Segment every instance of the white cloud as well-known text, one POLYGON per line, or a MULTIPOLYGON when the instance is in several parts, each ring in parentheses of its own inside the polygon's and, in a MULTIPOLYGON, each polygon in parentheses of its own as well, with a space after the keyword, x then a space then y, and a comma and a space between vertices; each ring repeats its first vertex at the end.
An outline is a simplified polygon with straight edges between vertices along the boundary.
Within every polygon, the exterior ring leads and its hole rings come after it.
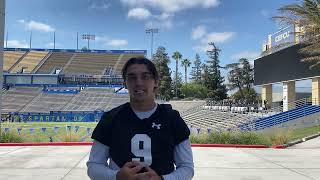
POLYGON ((196 40, 197 39, 201 38, 202 37, 206 34, 206 30, 204 26, 200 25, 201 26, 198 26, 192 30, 192 39, 196 40))
POLYGON ((161 21, 163 21, 169 19, 171 17, 173 17, 173 14, 167 13, 165 12, 159 15, 156 15, 155 18, 161 21))
POLYGON ((201 39, 200 41, 200 45, 194 46, 193 49, 194 50, 197 52, 206 52, 206 51, 211 49, 211 47, 207 44, 211 42, 218 43, 223 43, 235 36, 235 32, 217 32, 205 33, 205 29, 200 30, 200 33, 196 34, 193 30, 192 37, 195 39, 201 39))
MULTIPOLYGON (((28 48, 29 46, 26 41, 12 40, 8 40, 7 42, 8 48, 28 48)), ((5 47, 5 43, 4 41, 4 45, 5 47)))
POLYGON ((121 0, 122 3, 129 6, 134 7, 151 7, 160 10, 164 12, 177 12, 186 9, 194 8, 199 7, 206 8, 215 7, 219 5, 220 4, 220 0, 121 0))
POLYGON ((95 41, 102 44, 103 46, 108 47, 112 46, 113 47, 117 47, 126 46, 128 45, 128 41, 123 39, 113 39, 104 35, 100 36, 96 36, 95 38, 95 41))
POLYGON ((117 47, 121 46, 125 46, 128 45, 128 41, 126 40, 116 39, 112 39, 114 40, 109 40, 109 41, 105 43, 105 45, 110 46, 117 47))
POLYGON ((25 20, 21 19, 16 21, 19 23, 25 23, 25 20))
POLYGON ((201 45, 195 46, 194 45, 193 50, 199 53, 201 52, 205 52, 209 50, 210 50, 210 46, 207 44, 203 44, 201 45))
POLYGON ((270 12, 266 10, 262 10, 261 9, 260 14, 265 17, 269 17, 270 16, 270 12))
POLYGON ((55 43, 55 47, 54 47, 54 43, 52 42, 50 43, 48 43, 44 46, 47 48, 54 49, 52 48, 58 48, 56 47, 61 45, 59 43, 55 43))
POLYGON ((144 19, 148 19, 151 15, 150 11, 148 9, 142 8, 133 8, 135 9, 131 9, 128 13, 128 17, 130 18, 134 18, 142 20, 144 19))
POLYGON ((260 54, 260 52, 252 51, 244 51, 240 52, 231 56, 231 59, 234 60, 239 60, 241 58, 247 58, 249 60, 253 60, 259 56, 260 54))
POLYGON ((202 43, 208 43, 210 42, 221 43, 226 41, 233 37, 236 34, 233 32, 214 32, 207 34, 206 37, 201 40, 202 43))
POLYGON ((88 9, 91 10, 103 10, 107 9, 112 5, 107 1, 109 0, 95 0, 94 2, 93 0, 91 4, 89 4, 88 9))
POLYGON ((158 21, 150 21, 146 23, 146 28, 154 28, 167 29, 171 29, 173 26, 172 19, 166 19, 168 20, 158 21))
POLYGON ((24 25, 26 30, 35 30, 45 32, 52 32, 56 30, 52 27, 50 25, 39 22, 34 21, 32 20, 28 22, 22 19, 17 21, 18 22, 24 25))

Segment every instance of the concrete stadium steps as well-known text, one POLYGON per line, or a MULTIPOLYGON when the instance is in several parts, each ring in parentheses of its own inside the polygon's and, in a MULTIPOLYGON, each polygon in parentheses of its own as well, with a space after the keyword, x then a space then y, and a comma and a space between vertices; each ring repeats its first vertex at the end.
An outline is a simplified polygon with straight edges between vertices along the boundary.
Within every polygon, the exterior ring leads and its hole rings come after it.
POLYGON ((254 118, 249 115, 227 112, 214 111, 202 109, 202 110, 195 111, 194 113, 183 116, 183 118, 186 122, 187 124, 191 125, 196 128, 203 128, 207 129, 207 128, 219 130, 225 130, 237 128, 238 125, 253 119, 251 118, 254 118))
POLYGON ((99 75, 103 75, 103 71, 104 71, 106 67, 113 67, 117 60, 119 56, 118 54, 88 54, 78 53, 70 63, 64 70, 65 75, 66 74, 84 74, 99 75))
POLYGON ((104 109, 106 111, 111 110, 111 109, 116 107, 127 102, 129 102, 129 95, 127 94, 118 94, 114 93, 107 105, 104 109))
POLYGON ((65 105, 76 95, 72 94, 55 94, 41 93, 36 97, 21 110, 21 112, 43 112, 58 111, 62 110, 65 105))
POLYGON ((179 114, 183 114, 187 111, 195 109, 194 108, 202 106, 205 102, 206 101, 169 101, 168 103, 172 105, 173 109, 177 110, 181 113, 179 114))
POLYGON ((25 68, 25 73, 29 73, 40 63, 43 58, 45 58, 48 53, 49 52, 43 51, 31 51, 17 64, 16 64, 14 68, 9 72, 14 73, 20 72, 22 68, 25 68))
POLYGON ((2 112, 17 112, 21 110, 23 108, 29 103, 36 97, 41 93, 42 88, 34 87, 14 87, 16 88, 9 89, 2 97, 2 112))
POLYGON ((72 98, 69 103, 65 105, 66 106, 62 109, 65 111, 88 111, 103 110, 107 107, 109 102, 113 95, 113 89, 101 88, 88 88, 83 90, 72 98))
POLYGON ((122 69, 124 65, 130 58, 137 57, 142 57, 144 56, 140 56, 136 54, 125 54, 121 57, 123 58, 119 58, 116 63, 115 63, 113 67, 114 71, 114 74, 121 74, 122 69))
POLYGON ((38 74, 49 74, 57 68, 63 69, 63 68, 67 63, 71 57, 72 57, 73 53, 59 52, 53 52, 52 54, 46 61, 36 72, 38 74))
POLYGON ((3 70, 4 72, 9 71, 9 70, 23 55, 27 52, 17 51, 4 51, 4 57, 3 66, 3 70))

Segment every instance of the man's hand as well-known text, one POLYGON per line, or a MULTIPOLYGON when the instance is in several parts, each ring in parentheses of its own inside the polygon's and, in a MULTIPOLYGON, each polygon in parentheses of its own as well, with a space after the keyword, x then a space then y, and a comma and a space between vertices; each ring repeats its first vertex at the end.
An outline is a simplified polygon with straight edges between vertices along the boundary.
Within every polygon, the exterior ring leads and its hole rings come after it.
MULTIPOLYGON (((139 162, 133 161, 132 162, 128 162, 124 164, 124 165, 118 172, 116 176, 116 179, 119 180, 140 180, 140 179, 137 179, 137 177, 135 177, 137 174, 143 167, 139 162)), ((144 176, 139 177, 141 178, 144 176)), ((147 177, 146 180, 148 180, 147 177)), ((148 175, 143 175, 146 176, 148 175)))
POLYGON ((148 171, 143 173, 137 173, 144 167, 139 162, 133 161, 131 162, 127 162, 119 171, 116 176, 116 179, 119 180, 162 180, 161 178, 154 170, 147 166, 144 168, 148 171))
POLYGON ((147 173, 150 178, 150 180, 162 180, 162 178, 151 168, 147 166, 148 167, 145 167, 147 171, 148 172, 144 172, 147 173))

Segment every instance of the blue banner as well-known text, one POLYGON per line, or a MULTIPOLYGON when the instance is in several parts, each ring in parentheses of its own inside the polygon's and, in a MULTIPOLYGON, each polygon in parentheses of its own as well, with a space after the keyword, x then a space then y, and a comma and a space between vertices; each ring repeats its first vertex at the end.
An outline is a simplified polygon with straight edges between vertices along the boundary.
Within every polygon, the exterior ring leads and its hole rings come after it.
POLYGON ((11 117, 14 122, 98 122, 104 112, 103 111, 81 112, 70 112, 56 111, 58 112, 42 113, 14 113, 10 113, 11 117))

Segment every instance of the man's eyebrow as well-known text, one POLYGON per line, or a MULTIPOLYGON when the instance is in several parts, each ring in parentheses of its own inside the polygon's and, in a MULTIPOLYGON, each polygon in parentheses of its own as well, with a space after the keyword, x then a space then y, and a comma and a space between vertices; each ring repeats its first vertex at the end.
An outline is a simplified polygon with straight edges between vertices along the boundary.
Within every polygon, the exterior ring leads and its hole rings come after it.
MULTIPOLYGON (((151 76, 151 72, 142 72, 141 74, 145 75, 146 74, 150 74, 151 76)), ((132 73, 128 73, 127 76, 137 75, 138 74, 132 73)))

